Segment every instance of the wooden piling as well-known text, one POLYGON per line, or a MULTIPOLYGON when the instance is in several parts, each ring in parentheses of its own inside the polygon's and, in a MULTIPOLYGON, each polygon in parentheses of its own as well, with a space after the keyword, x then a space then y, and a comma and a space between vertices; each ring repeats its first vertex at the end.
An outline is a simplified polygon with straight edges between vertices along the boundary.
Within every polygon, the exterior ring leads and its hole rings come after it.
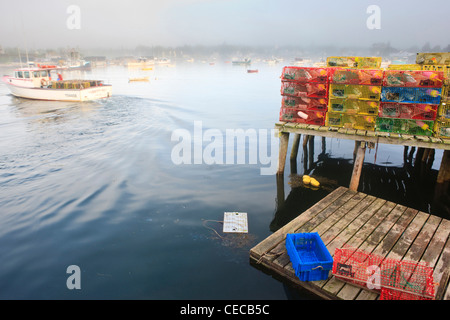
POLYGON ((353 170, 351 179, 349 189, 353 191, 357 191, 360 179, 360 177, 365 156, 366 144, 365 142, 357 141, 359 142, 355 144, 356 154, 356 158, 355 158, 353 170))
POLYGON ((298 152, 301 135, 299 134, 294 134, 293 144, 290 157, 290 160, 293 161, 297 159, 298 152))
POLYGON ((450 181, 450 150, 445 150, 442 159, 436 183, 440 184, 450 181))
POLYGON ((289 133, 287 132, 281 132, 280 135, 279 157, 279 158, 277 175, 278 174, 279 175, 284 173, 287 153, 289 140, 289 133))

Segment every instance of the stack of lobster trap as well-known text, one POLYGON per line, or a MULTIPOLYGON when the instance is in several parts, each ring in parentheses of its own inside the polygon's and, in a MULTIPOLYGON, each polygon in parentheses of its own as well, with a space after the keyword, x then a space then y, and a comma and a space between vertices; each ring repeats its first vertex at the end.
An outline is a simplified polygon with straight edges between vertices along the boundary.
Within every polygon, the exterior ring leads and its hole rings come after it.
POLYGON ((449 90, 450 82, 450 53, 418 53, 416 57, 416 63, 422 67, 422 70, 437 71, 443 72, 444 78, 441 95, 441 99, 435 124, 434 129, 435 136, 450 139, 450 94, 449 90))
POLYGON ((281 93, 282 97, 282 106, 280 112, 280 121, 319 125, 324 125, 327 108, 328 98, 328 68, 323 68, 287 66, 283 68, 281 93))
POLYGON ((438 71, 416 70, 386 70, 384 73, 380 108, 376 126, 377 131, 403 134, 432 136, 434 125, 437 115, 438 107, 440 103, 443 80, 443 72, 438 71))
MULTIPOLYGON (((378 113, 380 103, 381 87, 383 77, 383 73, 381 69, 374 69, 352 68, 342 67, 342 63, 340 67, 330 68, 330 85, 328 110, 326 122, 327 126, 350 128, 350 129, 375 130, 376 117, 378 113)), ((337 65, 337 63, 330 63, 330 59, 327 65, 337 65)), ((380 67, 376 64, 368 66, 380 67)), ((355 66, 362 66, 358 62, 355 66)))
POLYGON ((283 68, 281 79, 282 106, 279 121, 362 130, 386 132, 400 134, 433 136, 450 139, 450 53, 417 53, 416 64, 390 64, 386 70, 381 68, 381 57, 328 57, 326 67, 307 67, 287 66, 283 68))

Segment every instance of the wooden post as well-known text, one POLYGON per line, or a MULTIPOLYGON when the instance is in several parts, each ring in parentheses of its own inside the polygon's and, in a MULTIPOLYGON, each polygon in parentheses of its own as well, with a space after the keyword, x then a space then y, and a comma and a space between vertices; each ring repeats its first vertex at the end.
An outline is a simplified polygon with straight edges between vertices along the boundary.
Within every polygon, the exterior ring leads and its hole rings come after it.
POLYGON ((291 174, 296 174, 297 172, 297 159, 298 151, 300 140, 301 135, 296 133, 297 134, 294 134, 293 144, 290 157, 290 162, 291 174))
POLYGON ((439 171, 436 182, 439 184, 450 181, 450 150, 445 150, 443 154, 441 163, 439 171))
POLYGON ((435 149, 431 149, 431 150, 428 157, 427 162, 427 170, 430 171, 433 165, 433 164, 435 157, 435 149))
POLYGON ((421 160, 425 151, 425 149, 421 147, 420 147, 417 149, 415 161, 414 164, 414 166, 416 170, 420 170, 421 162, 421 160))
POLYGON ((443 154, 441 163, 436 182, 435 190, 434 195, 434 201, 436 202, 440 200, 443 195, 447 194, 448 190, 449 190, 450 178, 450 150, 445 150, 443 154))
POLYGON ((281 132, 280 138, 279 155, 278 169, 277 174, 283 174, 284 172, 286 159, 288 146, 289 138, 289 133, 287 132, 281 132))
POLYGON ((322 153, 325 154, 326 150, 326 138, 324 137, 322 137, 322 153))
POLYGON ((411 167, 412 165, 412 161, 416 147, 412 146, 409 152, 408 157, 409 166, 411 167))
POLYGON ((357 141, 359 142, 355 145, 356 149, 356 158, 355 158, 353 170, 349 188, 350 190, 357 191, 359 183, 360 177, 365 156, 365 142, 363 142, 357 141))
POLYGON ((284 179, 284 175, 282 174, 276 176, 277 188, 277 198, 276 205, 278 211, 284 204, 285 200, 284 179))
POLYGON ((307 173, 308 169, 308 150, 307 146, 310 136, 308 135, 304 135, 303 144, 303 169, 305 174, 307 173))
POLYGON ((354 144, 353 159, 355 161, 358 148, 358 144, 359 145, 362 143, 359 141, 355 140, 354 144))
POLYGON ((305 135, 304 137, 303 144, 303 148, 306 148, 308 140, 309 140, 309 135, 305 135))
POLYGON ((300 140, 301 135, 299 134, 294 134, 293 144, 290 157, 290 160, 293 161, 297 159, 298 152, 300 140))
POLYGON ((315 136, 310 136, 309 139, 308 144, 309 142, 309 151, 308 155, 309 157, 309 169, 312 169, 314 161, 314 140, 315 136))
POLYGON ((404 167, 406 167, 407 163, 408 150, 409 148, 408 146, 404 146, 404 152, 403 156, 404 160, 404 167))

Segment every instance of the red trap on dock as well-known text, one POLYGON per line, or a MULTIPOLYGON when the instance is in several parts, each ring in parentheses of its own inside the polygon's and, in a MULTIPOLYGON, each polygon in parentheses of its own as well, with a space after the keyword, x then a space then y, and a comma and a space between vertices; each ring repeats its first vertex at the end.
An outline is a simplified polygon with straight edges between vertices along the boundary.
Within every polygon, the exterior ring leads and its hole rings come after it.
POLYGON ((435 293, 433 278, 433 269, 423 263, 387 258, 358 249, 352 248, 337 248, 335 252, 332 273, 337 278, 347 282, 380 292, 380 300, 430 300, 434 299, 435 293))

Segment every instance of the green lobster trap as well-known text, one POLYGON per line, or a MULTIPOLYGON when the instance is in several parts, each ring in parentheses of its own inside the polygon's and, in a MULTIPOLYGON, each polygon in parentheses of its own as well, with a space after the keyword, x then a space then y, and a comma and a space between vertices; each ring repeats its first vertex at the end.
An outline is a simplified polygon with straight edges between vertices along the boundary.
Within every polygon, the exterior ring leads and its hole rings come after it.
POLYGON ((433 135, 434 121, 424 120, 403 119, 391 118, 384 118, 378 117, 376 121, 376 131, 383 132, 412 135, 431 136, 433 135))

